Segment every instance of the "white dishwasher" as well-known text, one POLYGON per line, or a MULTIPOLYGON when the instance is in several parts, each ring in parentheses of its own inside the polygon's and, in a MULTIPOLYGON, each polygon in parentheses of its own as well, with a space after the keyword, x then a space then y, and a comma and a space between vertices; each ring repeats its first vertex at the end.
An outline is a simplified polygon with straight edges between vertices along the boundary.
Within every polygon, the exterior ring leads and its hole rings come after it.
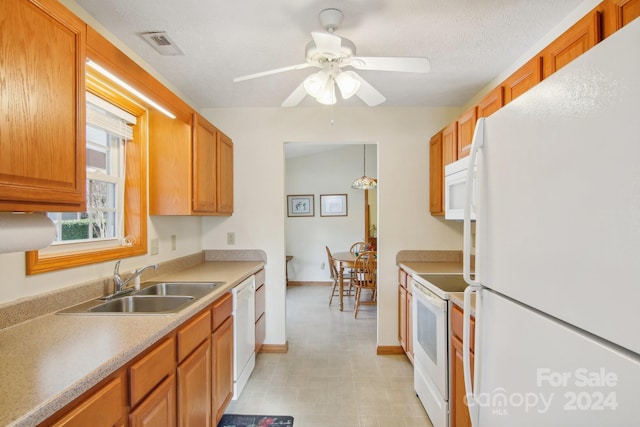
POLYGON ((234 389, 233 400, 237 400, 242 392, 255 366, 255 275, 243 281, 232 290, 233 298, 234 338, 234 389))

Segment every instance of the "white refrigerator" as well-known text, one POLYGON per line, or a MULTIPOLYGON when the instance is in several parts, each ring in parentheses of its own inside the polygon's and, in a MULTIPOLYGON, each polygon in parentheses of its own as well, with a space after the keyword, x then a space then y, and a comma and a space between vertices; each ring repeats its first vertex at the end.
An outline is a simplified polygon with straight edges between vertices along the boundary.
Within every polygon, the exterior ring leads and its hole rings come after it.
POLYGON ((465 223, 465 278, 470 285, 465 294, 466 321, 471 292, 477 293, 473 389, 471 390, 470 353, 465 349, 467 395, 473 427, 574 427, 640 426, 640 18, 631 23, 488 118, 478 121, 469 164, 477 163, 474 188, 469 185, 465 223), (470 276, 469 263, 472 235, 469 214, 475 211, 475 276, 470 276))

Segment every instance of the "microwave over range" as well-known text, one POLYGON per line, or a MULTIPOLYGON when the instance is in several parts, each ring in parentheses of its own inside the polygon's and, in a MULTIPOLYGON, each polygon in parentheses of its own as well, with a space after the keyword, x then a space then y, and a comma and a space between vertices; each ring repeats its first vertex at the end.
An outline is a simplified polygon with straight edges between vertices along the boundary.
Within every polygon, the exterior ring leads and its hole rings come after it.
MULTIPOLYGON (((445 202, 445 219, 450 220, 463 220, 466 195, 467 189, 466 184, 469 179, 469 165, 470 157, 465 157, 445 166, 445 184, 444 188, 445 202)), ((471 179, 472 183, 472 199, 474 202, 476 198, 475 179, 475 173, 471 179)), ((475 221, 475 211, 473 202, 472 201, 471 219, 475 221)), ((476 166, 474 165, 474 173, 476 166)))

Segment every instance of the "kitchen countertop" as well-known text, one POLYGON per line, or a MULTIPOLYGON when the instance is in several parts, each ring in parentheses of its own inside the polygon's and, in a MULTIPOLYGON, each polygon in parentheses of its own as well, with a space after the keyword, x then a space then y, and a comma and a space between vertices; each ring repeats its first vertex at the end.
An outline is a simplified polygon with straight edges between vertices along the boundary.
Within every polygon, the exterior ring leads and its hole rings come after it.
POLYGON ((152 281, 222 281, 226 283, 199 300, 177 313, 168 315, 63 315, 49 314, 0 330, 0 426, 34 426, 49 417, 118 369, 246 278, 263 268, 263 263, 258 261, 226 262, 206 262, 184 270, 157 277, 152 281))

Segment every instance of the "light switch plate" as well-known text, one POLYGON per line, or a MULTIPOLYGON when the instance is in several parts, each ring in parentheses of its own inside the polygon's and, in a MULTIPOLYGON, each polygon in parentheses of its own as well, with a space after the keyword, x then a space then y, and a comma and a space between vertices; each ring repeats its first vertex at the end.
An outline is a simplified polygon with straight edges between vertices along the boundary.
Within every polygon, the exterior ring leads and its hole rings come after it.
POLYGON ((155 239, 151 239, 150 244, 150 254, 153 255, 158 255, 159 253, 159 239, 157 238, 153 238, 155 239))
POLYGON ((235 232, 228 232, 227 235, 227 244, 230 245, 235 245, 235 232))

